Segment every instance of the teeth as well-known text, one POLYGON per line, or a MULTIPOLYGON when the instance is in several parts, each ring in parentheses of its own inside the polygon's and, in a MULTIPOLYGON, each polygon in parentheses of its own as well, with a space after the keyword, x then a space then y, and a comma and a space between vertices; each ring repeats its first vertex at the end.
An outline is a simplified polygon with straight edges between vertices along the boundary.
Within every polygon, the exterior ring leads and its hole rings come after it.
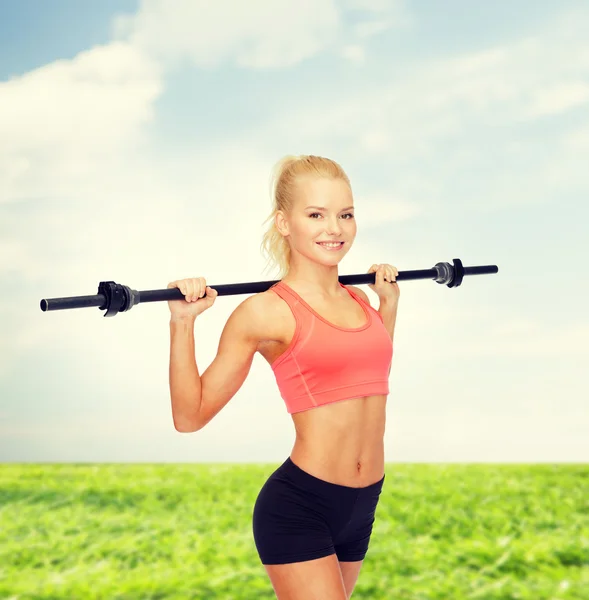
POLYGON ((320 245, 323 245, 327 247, 337 247, 342 243, 340 242, 336 243, 320 243, 320 245))

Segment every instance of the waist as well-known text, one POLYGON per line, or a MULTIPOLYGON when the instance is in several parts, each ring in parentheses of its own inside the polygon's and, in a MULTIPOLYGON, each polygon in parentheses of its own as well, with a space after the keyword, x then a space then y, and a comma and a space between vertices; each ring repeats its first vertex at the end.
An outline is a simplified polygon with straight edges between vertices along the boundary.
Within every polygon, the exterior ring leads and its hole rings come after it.
POLYGON ((325 492, 331 493, 334 486, 344 490, 346 495, 353 491, 353 497, 357 499, 357 491, 362 491, 363 494, 372 494, 375 490, 379 493, 382 488, 385 477, 384 472, 380 479, 376 481, 368 483, 362 482, 348 482, 354 485, 348 485, 341 483, 335 483, 313 475, 295 463, 289 456, 280 468, 287 471, 289 479, 293 480, 302 487, 308 489, 312 489, 321 495, 325 492))
POLYGON ((387 395, 377 395, 350 399, 296 413, 291 415, 296 431, 296 440, 291 456, 299 466, 318 478, 342 485, 359 486, 368 485, 382 478, 384 471, 384 436, 386 425, 386 411, 387 395))
POLYGON ((289 457, 303 470, 317 478, 330 483, 351 487, 365 487, 381 480, 384 475, 384 447, 380 451, 374 452, 359 459, 347 456, 340 450, 337 456, 318 455, 311 453, 305 445, 296 442, 289 457))

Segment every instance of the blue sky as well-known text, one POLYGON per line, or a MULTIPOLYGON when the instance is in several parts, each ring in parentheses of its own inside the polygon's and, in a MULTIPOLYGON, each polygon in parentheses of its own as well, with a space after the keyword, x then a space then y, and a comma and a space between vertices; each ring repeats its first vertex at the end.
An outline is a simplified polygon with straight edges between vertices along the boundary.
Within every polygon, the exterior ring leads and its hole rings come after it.
MULTIPOLYGON (((272 166, 284 154, 314 153, 338 159, 352 180, 358 225, 356 243, 340 265, 340 274, 366 271, 373 262, 389 262, 401 270, 423 268, 458 257, 466 264, 499 264, 499 275, 468 279, 454 291, 427 281, 403 284, 387 413, 387 462, 586 462, 589 457, 587 279, 583 277, 589 245, 586 239, 589 143, 589 10, 583 2, 459 2, 360 0, 299 2, 294 13, 287 2, 215 2, 142 2, 0 2, 0 295, 0 459, 6 461, 283 461, 294 441, 294 431, 267 364, 257 355, 245 385, 206 429, 193 435, 177 434, 172 427, 168 387, 168 310, 165 303, 135 307, 131 312, 106 320, 97 309, 41 313, 39 299, 95 293, 99 281, 109 279, 140 289, 155 289, 184 276, 205 275, 210 284, 270 279, 258 249, 270 204, 266 187, 272 166)), ((224 322, 244 297, 221 298, 196 324, 196 355, 201 374, 213 360, 224 322)), ((364 285, 374 307, 379 298, 364 285)))

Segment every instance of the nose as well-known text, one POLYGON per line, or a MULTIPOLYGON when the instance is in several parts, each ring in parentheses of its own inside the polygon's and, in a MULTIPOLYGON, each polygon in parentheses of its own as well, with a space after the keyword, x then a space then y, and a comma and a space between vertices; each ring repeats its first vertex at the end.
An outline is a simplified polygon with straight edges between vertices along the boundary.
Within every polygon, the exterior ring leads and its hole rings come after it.
POLYGON ((342 229, 337 219, 335 220, 329 220, 328 223, 327 228, 326 226, 327 235, 340 235, 342 229))

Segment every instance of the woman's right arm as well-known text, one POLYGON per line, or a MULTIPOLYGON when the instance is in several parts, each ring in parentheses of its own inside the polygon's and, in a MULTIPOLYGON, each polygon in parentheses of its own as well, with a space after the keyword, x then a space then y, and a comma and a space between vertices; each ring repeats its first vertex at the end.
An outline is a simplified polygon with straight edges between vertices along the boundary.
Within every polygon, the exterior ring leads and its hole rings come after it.
POLYGON ((222 332, 216 357, 204 373, 200 376, 195 357, 194 325, 197 317, 170 318, 170 332, 171 338, 169 376, 173 421, 175 429, 180 432, 195 432, 203 427, 224 407, 240 388, 248 375, 259 342, 263 337, 263 312, 260 308, 260 296, 251 296, 237 306, 229 318, 222 332))

